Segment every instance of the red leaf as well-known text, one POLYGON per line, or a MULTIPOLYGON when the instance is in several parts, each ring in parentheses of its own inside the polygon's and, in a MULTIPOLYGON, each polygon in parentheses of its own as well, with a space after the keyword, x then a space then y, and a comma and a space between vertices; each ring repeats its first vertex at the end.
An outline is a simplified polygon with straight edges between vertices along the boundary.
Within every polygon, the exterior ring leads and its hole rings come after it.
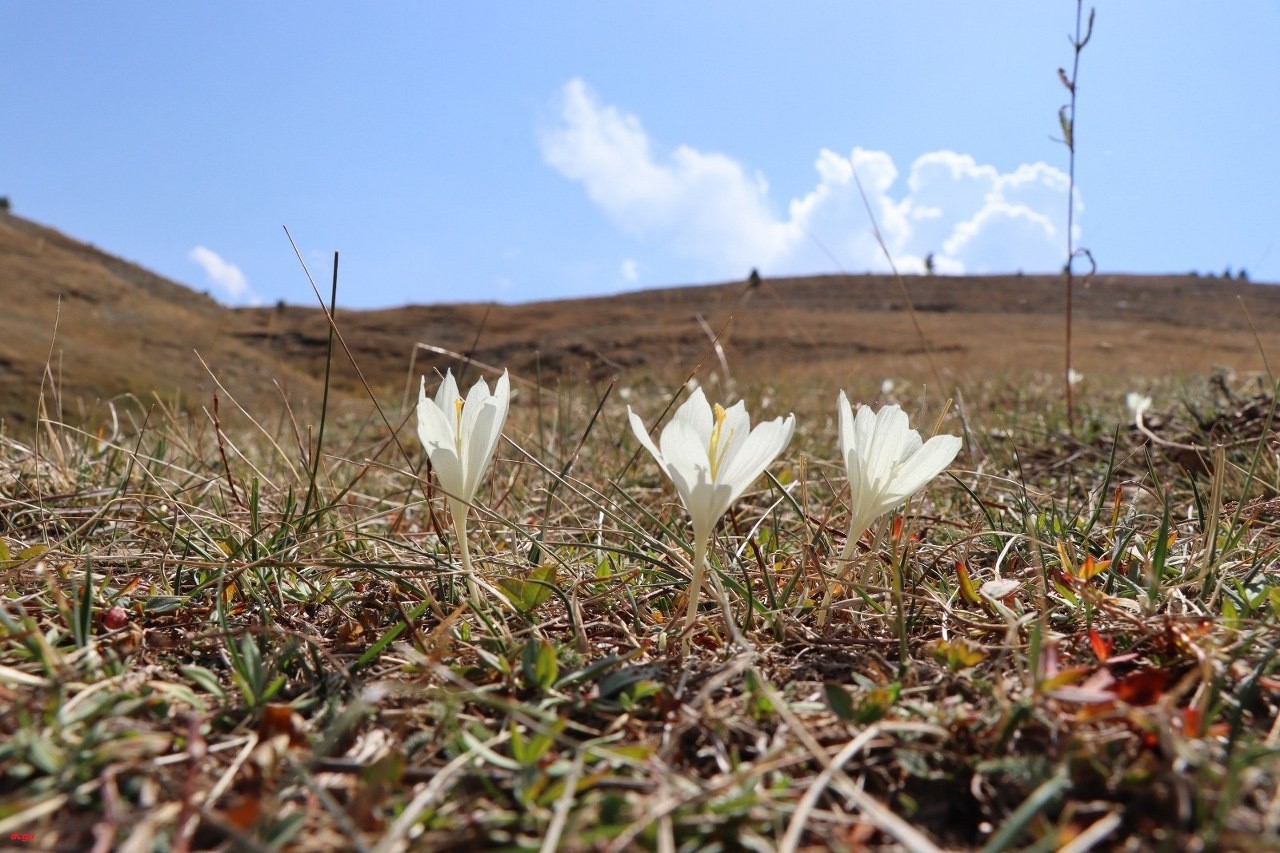
POLYGON ((1106 662, 1110 656, 1112 650, 1114 646, 1114 640, 1109 638, 1105 638, 1094 629, 1091 628, 1088 634, 1090 646, 1096 658, 1101 662, 1106 662))
POLYGON ((255 795, 246 795, 224 812, 227 821, 235 828, 244 831, 250 829, 258 820, 261 814, 261 800, 255 795))
POLYGON ((1136 671, 1118 681, 1112 690, 1116 699, 1130 705, 1140 706, 1151 705, 1160 699, 1172 679, 1172 675, 1168 670, 1149 668, 1136 671))
POLYGON ((266 705, 263 709, 258 732, 261 740, 267 740, 280 735, 287 736, 290 746, 305 746, 307 742, 303 732, 303 718, 293 710, 292 705, 272 703, 266 705))
POLYGON ((1189 736, 1196 737, 1202 736, 1204 732, 1204 723, 1203 716, 1200 709, 1196 707, 1188 707, 1183 710, 1182 719, 1182 724, 1183 732, 1189 736))

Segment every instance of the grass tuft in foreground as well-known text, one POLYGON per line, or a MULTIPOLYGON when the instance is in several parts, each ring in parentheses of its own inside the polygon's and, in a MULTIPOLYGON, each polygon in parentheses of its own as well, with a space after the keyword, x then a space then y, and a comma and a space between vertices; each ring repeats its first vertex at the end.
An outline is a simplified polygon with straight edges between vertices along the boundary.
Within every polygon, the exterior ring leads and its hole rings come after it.
MULTIPOLYGON (((470 596, 444 506, 405 427, 402 457, 385 432, 331 424, 312 497, 305 444, 291 428, 272 435, 152 412, 129 435, 97 436, 50 423, 32 441, 0 438, 0 833, 49 849, 433 849, 788 849, 893 844, 910 849, 1252 846, 1280 829, 1279 630, 1280 478, 1273 394, 1218 385, 1166 391, 1134 426, 1121 392, 1082 400, 1074 439, 1051 393, 1035 385, 965 389, 965 406, 942 425, 965 440, 953 471, 854 544, 861 587, 837 584, 848 516, 832 392, 781 400, 762 387, 744 394, 761 417, 796 411, 792 447, 717 525, 708 559, 737 623, 727 631, 718 603, 705 602, 686 659, 667 627, 682 619, 694 544, 682 507, 628 430, 624 406, 571 389, 515 387, 505 441, 471 512, 470 549, 480 595, 470 596), (820 628, 819 605, 830 593, 831 614, 820 628)), ((660 412, 668 398, 639 388, 626 395, 637 408, 660 412)), ((915 421, 931 423, 939 407, 902 400, 915 421)))

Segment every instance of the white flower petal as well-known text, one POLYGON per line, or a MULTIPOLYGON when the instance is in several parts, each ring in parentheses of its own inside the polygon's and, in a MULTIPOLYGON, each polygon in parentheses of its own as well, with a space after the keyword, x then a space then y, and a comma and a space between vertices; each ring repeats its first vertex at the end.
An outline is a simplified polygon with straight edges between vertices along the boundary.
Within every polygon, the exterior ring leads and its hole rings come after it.
POLYGON ((899 452, 900 434, 898 430, 899 424, 894 415, 902 414, 900 409, 887 405, 875 415, 870 440, 864 445, 859 446, 858 451, 866 479, 872 488, 879 491, 891 477, 893 468, 900 458, 899 452))
POLYGON ((465 400, 462 412, 462 420, 461 433, 466 436, 472 436, 475 432, 475 424, 480 415, 482 406, 492 397, 485 381, 482 377, 475 382, 469 391, 465 400))
POLYGON ((505 370, 497 385, 497 393, 491 394, 483 379, 477 381, 469 391, 466 401, 462 402, 451 370, 447 370, 433 401, 425 396, 425 378, 421 382, 418 409, 418 433, 442 487, 454 500, 470 503, 491 461, 506 420, 509 396, 509 379, 505 370))
POLYGON ((504 426, 509 409, 510 393, 510 382, 507 369, 504 369, 503 373, 496 383, 493 398, 498 403, 500 411, 500 419, 504 426))
POLYGON ((718 470, 723 474, 724 469, 731 466, 733 458, 738 454, 752 433, 749 416, 746 411, 744 402, 740 401, 725 411, 724 418, 720 426, 717 451, 719 458, 718 470))
POLYGON ((664 429, 660 438, 663 455, 667 461, 666 470, 694 524, 695 531, 709 532, 724 510, 717 511, 717 495, 715 485, 710 476, 710 469, 705 450, 696 433, 690 426, 682 422, 672 421, 664 429))
POLYGON ((960 450, 961 440, 954 436, 936 436, 924 443, 917 431, 910 428, 908 417, 898 405, 883 406, 876 414, 867 406, 860 406, 854 416, 845 394, 841 392, 837 400, 840 431, 840 442, 850 486, 849 538, 859 537, 881 515, 893 509, 923 487, 949 465, 960 450))
POLYGON ((699 438, 704 449, 708 446, 714 421, 714 415, 702 389, 697 387, 685 402, 680 405, 673 416, 672 423, 680 422, 691 428, 699 438))
POLYGON ((892 486, 892 492, 904 500, 922 488, 944 470, 954 459, 961 449, 962 443, 960 437, 948 435, 939 435, 933 437, 898 468, 892 486))
POLYGON ((794 415, 758 424, 739 449, 734 459, 721 469, 719 480, 733 488, 732 501, 742 494, 763 472, 789 444, 794 431, 794 415))
MULTIPOLYGON (((509 394, 509 380, 506 370, 497 382, 495 393, 486 399, 476 396, 474 386, 464 409, 464 422, 473 396, 480 402, 479 413, 474 419, 468 432, 468 443, 465 448, 468 457, 467 472, 468 481, 471 485, 473 495, 491 462, 502 434, 508 412, 509 394)), ((488 386, 476 383, 486 391, 488 386)))
POLYGON ((706 448, 693 428, 686 423, 672 420, 661 432, 659 445, 662 457, 665 461, 668 474, 674 478, 677 471, 689 485, 701 482, 711 482, 710 467, 706 448))
POLYGON ((855 432, 853 411, 845 392, 841 390, 838 396, 838 432, 841 454, 846 457, 857 445, 857 438, 855 432))
POLYGON ((456 402, 460 397, 455 379, 452 375, 451 369, 447 369, 445 377, 436 392, 435 401, 438 407, 452 417, 456 406, 456 402))
POLYGON ((860 456, 865 456, 870 447, 875 432, 877 421, 875 414, 869 406, 859 405, 854 423, 854 446, 860 456))
POLYGON ((923 443, 921 436, 916 430, 909 430, 904 437, 901 448, 899 459, 900 462, 905 460, 922 447, 923 443))
POLYGON ((453 450, 456 442, 453 419, 443 413, 434 401, 425 396, 425 379, 420 389, 420 396, 417 409, 418 433, 421 443, 429 449, 433 445, 446 446, 453 450))
POLYGON ((449 496, 470 503, 470 495, 466 494, 468 488, 465 479, 465 474, 462 461, 452 447, 438 445, 434 447, 427 446, 428 454, 437 479, 441 487, 449 496))
POLYGON ((628 406, 628 415, 634 433, 642 445, 655 459, 665 472, 669 469, 666 461, 659 449, 650 436, 641 418, 628 406))
MULTIPOLYGON (((700 483, 694 490, 691 500, 698 508, 696 512, 701 515, 701 529, 709 534, 740 494, 741 490, 736 491, 731 483, 700 483)), ((690 510, 691 517, 694 521, 695 530, 699 529, 699 520, 695 518, 695 510, 690 510)))
POLYGON ((488 400, 481 404, 471 426, 472 431, 466 434, 466 439, 463 444, 465 494, 458 495, 468 502, 471 502, 488 467, 500 436, 502 426, 497 420, 500 410, 494 401, 488 400))

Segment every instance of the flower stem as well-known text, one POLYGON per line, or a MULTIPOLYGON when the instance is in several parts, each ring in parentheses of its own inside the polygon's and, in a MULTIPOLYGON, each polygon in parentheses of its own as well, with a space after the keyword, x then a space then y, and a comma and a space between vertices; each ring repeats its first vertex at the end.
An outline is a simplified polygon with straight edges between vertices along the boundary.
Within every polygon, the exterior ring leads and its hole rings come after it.
MULTIPOLYGON (((846 582, 852 568, 851 562, 854 557, 854 552, 857 544, 865 530, 855 532, 851 527, 841 552, 836 562, 837 569, 836 576, 841 583, 846 582)), ((830 605, 833 597, 831 579, 827 577, 824 595, 818 609, 817 620, 817 627, 821 628, 825 627, 829 614, 830 605)))
POLYGON ((893 604, 895 612, 895 625, 897 637, 899 641, 899 666, 900 672, 905 672, 909 657, 908 653, 906 629, 906 617, 904 605, 904 574, 906 570, 906 549, 901 547, 900 541, 895 540, 893 551, 893 562, 891 573, 893 604))
POLYGON ((479 588, 475 580, 469 549, 469 544, 467 534, 467 520, 468 507, 466 503, 449 498, 450 511, 458 544, 460 560, 467 583, 469 595, 472 603, 478 606, 481 602, 479 588))
POLYGON ((690 583, 688 589, 688 605, 683 627, 684 638, 683 645, 683 653, 686 657, 690 651, 690 638, 700 598, 706 565, 709 535, 705 535, 700 531, 695 530, 693 569, 690 583))

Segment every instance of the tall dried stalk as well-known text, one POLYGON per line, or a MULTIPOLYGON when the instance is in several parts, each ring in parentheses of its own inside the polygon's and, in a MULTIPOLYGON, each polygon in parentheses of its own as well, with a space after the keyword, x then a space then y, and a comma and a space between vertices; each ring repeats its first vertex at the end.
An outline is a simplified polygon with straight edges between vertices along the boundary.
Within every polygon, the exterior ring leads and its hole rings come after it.
POLYGON ((1091 8, 1084 34, 1081 36, 1083 8, 1081 0, 1077 0, 1076 23, 1074 37, 1069 37, 1074 50, 1072 69, 1069 78, 1063 68, 1058 69, 1059 78, 1070 94, 1070 103, 1059 109, 1059 120, 1063 135, 1063 141, 1069 152, 1069 188, 1067 210, 1067 258, 1064 270, 1066 279, 1065 294, 1065 351, 1064 382, 1068 430, 1073 432, 1075 423, 1072 381, 1072 322, 1074 281, 1073 262, 1078 253, 1088 258, 1092 268, 1093 260, 1087 249, 1077 249, 1074 244, 1075 160, 1075 136, 1078 74, 1080 55, 1091 37, 1094 23, 1095 9, 1091 8))

